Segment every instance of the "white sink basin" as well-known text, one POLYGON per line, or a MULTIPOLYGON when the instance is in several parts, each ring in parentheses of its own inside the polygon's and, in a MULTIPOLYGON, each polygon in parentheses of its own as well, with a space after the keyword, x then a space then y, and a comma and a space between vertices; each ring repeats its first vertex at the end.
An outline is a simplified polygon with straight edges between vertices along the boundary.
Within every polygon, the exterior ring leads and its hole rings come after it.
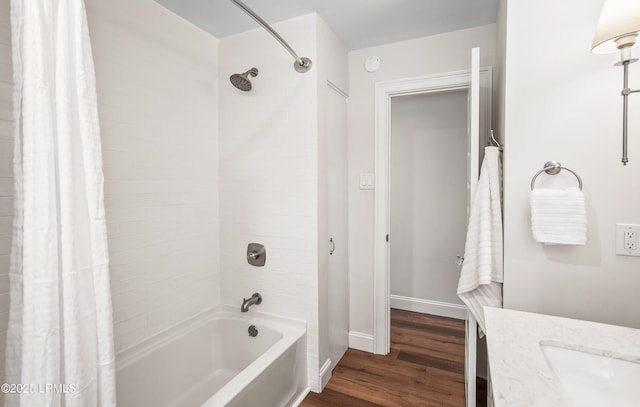
POLYGON ((581 351, 564 348, 560 345, 545 343, 541 343, 541 347, 547 361, 558 378, 564 400, 568 407, 600 407, 604 406, 627 407, 640 407, 640 364, 619 358, 599 355, 596 351, 581 351))

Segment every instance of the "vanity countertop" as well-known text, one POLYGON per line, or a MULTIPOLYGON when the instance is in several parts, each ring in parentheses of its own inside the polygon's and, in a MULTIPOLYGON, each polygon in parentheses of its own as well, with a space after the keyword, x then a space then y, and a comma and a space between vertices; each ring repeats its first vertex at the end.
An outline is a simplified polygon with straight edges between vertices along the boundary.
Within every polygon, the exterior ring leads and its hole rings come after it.
POLYGON ((557 377, 545 358, 541 345, 543 344, 640 363, 640 330, 618 326, 505 309, 484 307, 486 324, 488 353, 495 407, 537 406, 544 407, 565 407, 561 394, 561 389, 557 377))

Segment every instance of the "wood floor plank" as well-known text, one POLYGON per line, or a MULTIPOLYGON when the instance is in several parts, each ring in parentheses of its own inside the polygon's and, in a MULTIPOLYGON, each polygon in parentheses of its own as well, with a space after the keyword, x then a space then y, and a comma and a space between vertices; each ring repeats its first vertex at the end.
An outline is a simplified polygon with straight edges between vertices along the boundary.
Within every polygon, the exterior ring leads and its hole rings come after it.
POLYGON ((391 325, 403 323, 408 323, 431 327, 448 327, 457 330, 463 334, 465 330, 465 321, 456 319, 426 314, 422 314, 413 312, 395 309, 391 309, 391 325))
POLYGON ((394 327, 391 330, 391 339, 393 343, 404 344, 431 349, 436 349, 439 351, 446 353, 459 354, 461 348, 464 349, 464 342, 454 341, 443 338, 437 338, 427 335, 416 335, 415 331, 404 328, 394 327))
POLYGON ((309 407, 381 407, 381 405, 369 401, 354 397, 348 394, 337 391, 330 388, 325 388, 321 394, 313 393, 311 392, 305 399, 303 405, 309 407))
POLYGON ((340 366, 362 372, 385 378, 393 377, 392 378, 414 383, 423 386, 426 391, 432 390, 446 394, 457 393, 464 394, 464 387, 459 384, 464 383, 464 374, 452 375, 443 375, 443 370, 438 370, 436 375, 433 370, 427 375, 425 366, 408 364, 402 360, 397 360, 389 358, 383 363, 371 363, 366 360, 358 359, 347 356, 341 361, 340 366))
POLYGON ((486 407, 487 405, 487 380, 481 378, 477 378, 477 407, 486 407))
MULTIPOLYGON (((333 371, 331 379, 322 394, 310 393, 300 405, 304 407, 458 407, 465 407, 464 354, 465 322, 461 320, 392 309, 391 314, 391 352, 385 356, 349 349, 333 371)), ((481 400, 486 391, 486 385, 482 380, 478 380, 478 407, 486 407, 486 400, 481 400)))
POLYGON ((447 394, 437 394, 433 391, 428 391, 422 386, 420 381, 411 381, 390 377, 383 377, 364 372, 349 370, 345 372, 345 368, 338 367, 336 376, 331 381, 331 388, 338 389, 343 392, 347 391, 359 398, 365 399, 386 406, 415 406, 442 407, 443 399, 445 399, 455 402, 455 398, 451 395, 447 394))
POLYGON ((393 327, 414 329, 415 330, 428 329, 428 333, 436 337, 447 337, 453 339, 457 339, 457 342, 459 342, 460 336, 461 333, 464 334, 464 330, 461 331, 457 328, 446 327, 438 326, 430 326, 426 328, 424 325, 411 323, 394 323, 393 327))
POLYGON ((400 343, 394 343, 391 348, 396 354, 402 351, 432 356, 449 360, 454 361, 464 362, 464 346, 461 346, 455 350, 457 351, 450 350, 446 352, 443 352, 436 347, 428 348, 417 346, 400 343))
POLYGON ((404 324, 399 324, 391 326, 391 331, 419 333, 419 335, 430 339, 451 343, 460 344, 464 344, 464 332, 457 335, 451 330, 444 328, 432 328, 428 326, 426 327, 418 327, 414 325, 404 324))
POLYGON ((426 366, 409 364, 404 361, 396 359, 399 352, 395 351, 386 356, 379 355, 375 355, 365 352, 354 350, 349 350, 340 362, 340 366, 346 367, 351 369, 365 371, 383 376, 400 376, 417 379, 424 379, 426 376, 426 366))
POLYGON ((441 358, 434 357, 422 354, 401 351, 398 356, 398 359, 427 367, 432 367, 438 369, 450 371, 455 373, 464 374, 464 363, 457 362, 441 358))
POLYGON ((464 374, 457 373, 445 370, 438 369, 434 367, 427 367, 426 370, 425 379, 428 380, 434 378, 446 378, 455 382, 464 383, 465 379, 464 374))
POLYGON ((464 384, 464 380, 453 380, 448 377, 443 375, 439 376, 431 376, 427 378, 407 380, 397 376, 392 378, 386 377, 379 378, 385 380, 388 387, 397 381, 403 384, 408 384, 414 390, 416 395, 430 399, 442 401, 450 400, 459 400, 464 398, 465 391, 464 384))

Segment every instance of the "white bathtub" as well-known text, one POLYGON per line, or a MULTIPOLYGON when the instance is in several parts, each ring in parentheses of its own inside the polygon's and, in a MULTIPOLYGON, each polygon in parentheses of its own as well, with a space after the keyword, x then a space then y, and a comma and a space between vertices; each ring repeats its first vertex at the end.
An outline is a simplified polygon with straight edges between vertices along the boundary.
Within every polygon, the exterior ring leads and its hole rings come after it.
POLYGON ((270 315, 256 316, 254 309, 245 314, 227 307, 223 307, 202 314, 153 338, 118 354, 116 375, 118 407, 187 407, 204 405, 210 407, 233 406, 294 406, 306 392, 305 331, 304 323, 286 320, 270 315), (254 337, 248 336, 249 325, 255 325, 259 334, 254 337))

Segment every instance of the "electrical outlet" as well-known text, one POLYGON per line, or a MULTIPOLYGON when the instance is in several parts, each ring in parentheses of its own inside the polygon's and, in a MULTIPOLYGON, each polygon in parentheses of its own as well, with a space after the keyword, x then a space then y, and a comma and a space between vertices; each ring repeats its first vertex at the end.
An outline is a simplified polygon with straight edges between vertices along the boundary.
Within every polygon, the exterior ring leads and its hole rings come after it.
POLYGON ((636 250, 636 244, 637 242, 636 235, 635 231, 631 230, 627 230, 624 234, 624 248, 628 250, 636 250))
POLYGON ((640 233, 640 225, 634 224, 616 224, 616 255, 629 256, 636 256, 640 257, 640 250, 638 247, 638 236, 640 233))

